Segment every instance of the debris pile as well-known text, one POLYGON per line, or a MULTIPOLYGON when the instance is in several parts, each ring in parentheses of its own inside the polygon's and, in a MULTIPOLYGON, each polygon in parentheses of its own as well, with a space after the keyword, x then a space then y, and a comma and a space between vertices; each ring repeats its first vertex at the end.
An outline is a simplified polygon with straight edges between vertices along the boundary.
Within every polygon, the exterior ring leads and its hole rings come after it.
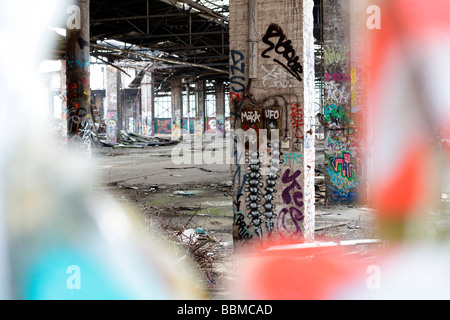
POLYGON ((158 137, 153 137, 141 135, 136 133, 128 132, 121 130, 118 135, 116 143, 108 142, 106 138, 106 134, 98 133, 98 138, 93 135, 93 138, 101 143, 96 145, 99 145, 105 147, 111 147, 115 149, 122 148, 143 148, 153 146, 164 146, 173 145, 179 143, 178 141, 173 141, 170 139, 166 139, 158 137))
POLYGON ((150 225, 161 231, 161 236, 168 241, 184 247, 186 254, 181 258, 184 259, 190 256, 196 262, 203 274, 208 284, 213 286, 216 282, 217 276, 214 270, 215 255, 220 249, 221 243, 210 233, 208 229, 194 225, 194 220, 201 208, 199 207, 194 214, 193 213, 185 223, 181 222, 175 208, 169 207, 150 207, 147 211, 150 225))

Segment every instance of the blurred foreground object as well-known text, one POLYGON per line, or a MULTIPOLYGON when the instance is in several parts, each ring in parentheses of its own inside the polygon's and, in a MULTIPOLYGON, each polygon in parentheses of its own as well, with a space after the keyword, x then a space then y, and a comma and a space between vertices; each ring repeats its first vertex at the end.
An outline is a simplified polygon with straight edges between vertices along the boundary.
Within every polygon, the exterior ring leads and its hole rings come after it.
MULTIPOLYGON (((314 244, 293 244, 275 245, 252 252, 244 252, 240 260, 237 297, 261 299, 450 299, 450 235, 447 227, 442 234, 433 231, 429 221, 432 210, 441 208, 441 187, 449 187, 450 99, 450 2, 446 0, 380 0, 381 28, 370 31, 366 60, 369 83, 361 84, 368 90, 371 119, 372 163, 370 185, 372 204, 377 212, 377 223, 382 235, 382 245, 372 249, 370 258, 355 255, 357 245, 345 246, 340 243, 319 242, 318 238, 314 244)), ((448 225, 448 207, 445 216, 448 225)), ((373 3, 366 2, 366 7, 373 3)))
POLYGON ((137 219, 107 195, 94 191, 92 187, 93 176, 89 166, 81 154, 62 150, 60 141, 50 134, 46 117, 45 99, 39 89, 37 74, 43 51, 54 45, 48 42, 44 35, 53 14, 65 18, 69 2, 56 0, 34 1, 17 1, 7 0, 0 3, 0 39, 5 46, 0 55, 0 299, 198 299, 205 298, 198 271, 192 263, 177 261, 180 251, 168 246, 137 223, 137 219))
POLYGON ((416 0, 383 1, 381 6, 382 20, 382 28, 372 33, 368 48, 369 88, 373 113, 373 168, 371 183, 375 210, 377 209, 380 222, 386 227, 389 237, 405 237, 410 226, 417 227, 414 223, 418 218, 419 226, 432 207, 439 203, 441 184, 448 184, 449 149, 447 145, 450 141, 450 82, 447 75, 450 71, 450 2, 445 0, 420 1, 416 0), (446 157, 446 161, 442 163, 438 157, 446 157))

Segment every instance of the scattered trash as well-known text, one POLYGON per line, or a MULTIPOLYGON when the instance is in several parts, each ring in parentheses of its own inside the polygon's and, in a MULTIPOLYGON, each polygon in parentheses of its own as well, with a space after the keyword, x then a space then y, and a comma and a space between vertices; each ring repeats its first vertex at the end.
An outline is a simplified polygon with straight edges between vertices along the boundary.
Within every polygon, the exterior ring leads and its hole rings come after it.
POLYGON ((118 134, 117 141, 116 143, 112 143, 107 140, 105 132, 91 132, 91 140, 93 144, 99 147, 109 147, 114 149, 127 148, 138 148, 142 149, 146 147, 168 146, 180 143, 177 141, 172 141, 171 139, 167 139, 156 137, 145 136, 132 132, 128 132, 121 130, 118 134))
POLYGON ((182 195, 187 196, 191 196, 195 194, 191 192, 179 191, 175 191, 174 194, 182 195))
MULTIPOLYGON (((215 284, 217 279, 213 266, 220 247, 224 245, 213 237, 207 228, 192 225, 198 223, 193 220, 201 210, 200 205, 183 226, 180 222, 175 220, 177 208, 169 207, 158 208, 154 207, 149 208, 147 217, 150 219, 150 225, 154 224, 158 225, 162 237, 168 239, 169 241, 181 243, 185 247, 187 252, 196 262, 203 274, 207 283, 211 284, 215 284)), ((227 247, 232 244, 225 243, 227 247)))
POLYGON ((202 228, 198 228, 195 230, 197 233, 198 234, 205 234, 206 233, 204 229, 202 228))

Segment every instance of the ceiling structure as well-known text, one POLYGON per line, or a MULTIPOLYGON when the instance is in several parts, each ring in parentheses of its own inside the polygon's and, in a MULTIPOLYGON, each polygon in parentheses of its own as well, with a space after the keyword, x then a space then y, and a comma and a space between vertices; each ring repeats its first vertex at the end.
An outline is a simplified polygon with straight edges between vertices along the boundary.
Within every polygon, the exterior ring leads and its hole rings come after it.
MULTIPOLYGON (((137 88, 140 84, 144 71, 151 70, 155 77, 156 88, 160 91, 170 91, 170 78, 179 75, 185 79, 194 81, 198 79, 214 80, 227 83, 229 79, 229 41, 228 0, 90 0, 90 13, 91 55, 103 62, 118 67, 131 66, 141 71, 132 83, 137 88)), ((315 0, 315 25, 314 34, 316 39, 320 39, 319 9, 321 0, 315 0)), ((65 50, 61 40, 60 45, 53 53, 64 58, 65 50)))
MULTIPOLYGON (((91 55, 113 64, 118 60, 128 62, 139 67, 143 70, 151 69, 155 77, 156 87, 163 91, 169 90, 169 81, 172 76, 179 75, 186 79, 194 80, 198 78, 228 82, 229 56, 228 10, 227 1, 203 1, 204 3, 187 0, 174 1, 170 0, 90 0, 90 8, 91 55)), ((133 83, 139 86, 139 77, 133 83)))

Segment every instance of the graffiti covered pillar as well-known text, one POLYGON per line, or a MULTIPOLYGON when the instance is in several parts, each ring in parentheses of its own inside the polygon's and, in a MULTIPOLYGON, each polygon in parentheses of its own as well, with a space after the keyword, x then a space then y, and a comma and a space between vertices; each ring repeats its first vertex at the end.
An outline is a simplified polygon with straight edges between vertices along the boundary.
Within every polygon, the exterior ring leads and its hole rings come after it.
POLYGON ((106 127, 106 135, 108 143, 116 143, 121 124, 120 117, 121 115, 119 111, 120 97, 121 78, 119 72, 119 70, 111 66, 106 66, 106 90, 105 105, 106 127))
POLYGON ((70 14, 67 21, 66 52, 66 86, 67 108, 67 124, 68 142, 72 145, 78 146, 85 149, 87 157, 90 158, 90 149, 91 145, 90 136, 92 121, 90 117, 90 37, 89 0, 78 0, 68 7, 67 12, 70 14))
POLYGON ((62 136, 62 147, 66 147, 68 143, 67 117, 67 94, 66 71, 66 62, 65 58, 60 60, 61 64, 60 76, 61 102, 61 114, 62 136))
POLYGON ((182 95, 182 80, 180 76, 176 76, 171 79, 171 88, 172 120, 172 140, 178 140, 182 139, 182 116, 183 112, 182 110, 183 106, 182 95))
POLYGON ((144 76, 141 85, 141 94, 142 116, 142 131, 144 135, 152 135, 152 124, 154 120, 152 111, 153 109, 153 98, 154 94, 153 73, 147 72, 144 76))
POLYGON ((230 104, 233 151, 232 157, 235 162, 231 165, 234 191, 233 206, 234 214, 233 237, 236 248, 244 244, 283 240, 310 242, 314 240, 314 171, 315 167, 314 132, 314 74, 313 1, 230 0, 230 104))
POLYGON ((198 80, 196 84, 195 94, 196 94, 196 109, 195 132, 195 137, 202 137, 205 130, 205 101, 206 95, 205 93, 206 89, 206 85, 205 80, 198 80))
POLYGON ((224 85, 225 84, 216 82, 215 85, 216 108, 216 136, 219 137, 225 137, 226 133, 225 124, 225 94, 224 85))
POLYGON ((325 129, 325 165, 326 203, 330 205, 346 205, 359 203, 360 198, 364 197, 361 185, 364 174, 364 167, 358 148, 359 131, 357 118, 358 108, 356 96, 356 64, 352 64, 352 48, 351 33, 350 2, 343 0, 324 0, 323 8, 324 24, 324 54, 323 58, 324 72, 323 108, 321 116, 321 121, 325 129))

